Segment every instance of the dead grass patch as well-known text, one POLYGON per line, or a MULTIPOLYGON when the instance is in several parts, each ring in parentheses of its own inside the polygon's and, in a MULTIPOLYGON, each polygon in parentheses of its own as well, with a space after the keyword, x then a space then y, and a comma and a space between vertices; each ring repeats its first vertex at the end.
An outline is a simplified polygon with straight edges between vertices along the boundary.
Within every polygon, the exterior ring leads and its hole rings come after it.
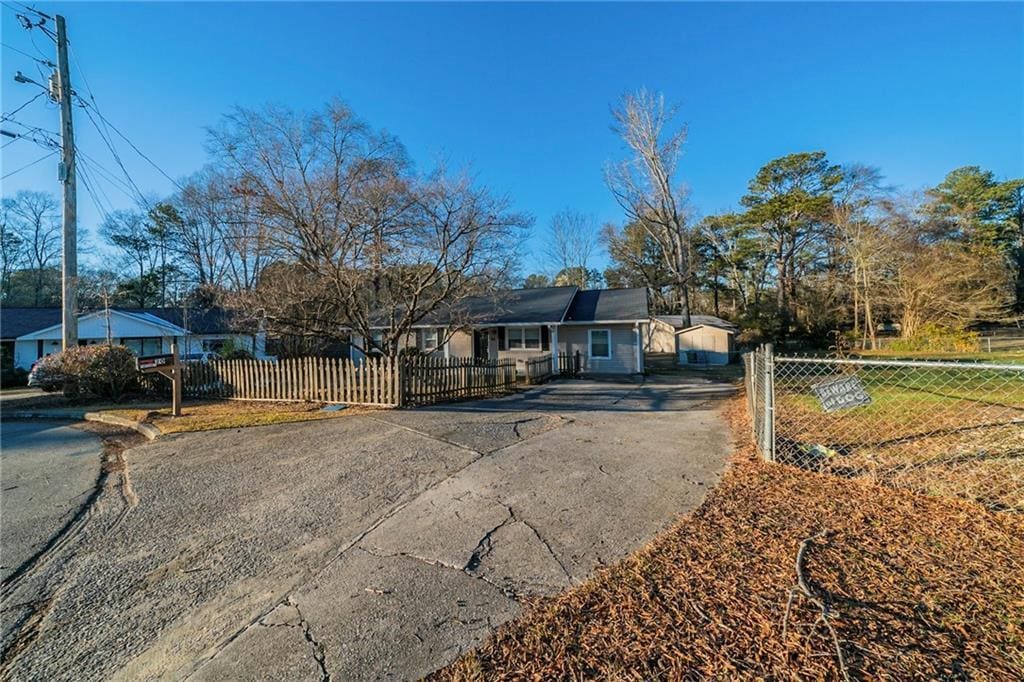
POLYGON ((1017 680, 1024 678, 1024 517, 997 513, 961 500, 933 498, 756 460, 751 456, 744 407, 738 398, 729 409, 738 440, 747 444, 702 506, 636 554, 560 596, 531 603, 520 618, 504 626, 482 646, 434 676, 444 680, 591 678, 638 679, 841 679, 833 642, 813 603, 797 596, 783 637, 785 605, 796 580, 795 557, 801 541, 823 531, 828 535, 812 543, 802 567, 815 593, 824 596, 852 678, 1017 680))
POLYGON ((338 411, 323 411, 324 404, 307 402, 221 401, 207 401, 185 404, 182 408, 182 417, 172 418, 170 408, 152 409, 124 408, 103 410, 105 413, 155 425, 164 434, 269 425, 275 424, 339 418, 371 412, 374 408, 348 406, 338 411))

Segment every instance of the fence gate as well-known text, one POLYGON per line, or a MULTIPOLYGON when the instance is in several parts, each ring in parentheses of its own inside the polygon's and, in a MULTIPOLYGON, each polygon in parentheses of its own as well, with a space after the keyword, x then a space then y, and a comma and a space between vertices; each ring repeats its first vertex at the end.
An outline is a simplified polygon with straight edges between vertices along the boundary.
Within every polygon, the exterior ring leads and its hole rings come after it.
POLYGON ((975 501, 997 510, 1024 512, 1024 365, 954 362, 879 360, 776 356, 769 345, 744 356, 748 402, 756 445, 764 459, 846 477, 867 477, 884 484, 931 494, 954 495, 975 501))

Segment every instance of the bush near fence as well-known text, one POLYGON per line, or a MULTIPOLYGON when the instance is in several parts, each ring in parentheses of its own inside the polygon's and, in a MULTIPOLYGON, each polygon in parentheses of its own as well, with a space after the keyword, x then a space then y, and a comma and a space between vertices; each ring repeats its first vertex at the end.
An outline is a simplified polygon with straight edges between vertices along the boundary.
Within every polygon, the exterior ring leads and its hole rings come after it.
POLYGON ((964 497, 994 509, 1024 512, 1024 366, 971 363, 827 359, 774 356, 765 348, 746 356, 748 401, 760 450, 767 459, 846 477, 865 476, 882 483, 926 493, 964 497), (854 377, 870 400, 868 404, 826 412, 813 389, 840 377, 854 377))

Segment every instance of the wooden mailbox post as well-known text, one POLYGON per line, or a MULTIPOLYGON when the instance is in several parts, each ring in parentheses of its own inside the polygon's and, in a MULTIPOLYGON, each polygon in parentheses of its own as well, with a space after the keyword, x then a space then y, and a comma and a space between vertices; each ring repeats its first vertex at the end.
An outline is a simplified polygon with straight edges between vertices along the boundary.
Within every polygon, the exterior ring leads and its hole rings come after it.
POLYGON ((171 353, 158 355, 138 357, 136 361, 137 369, 144 373, 160 373, 169 378, 172 384, 172 416, 181 417, 182 382, 183 384, 182 367, 179 359, 177 342, 171 342, 171 353))

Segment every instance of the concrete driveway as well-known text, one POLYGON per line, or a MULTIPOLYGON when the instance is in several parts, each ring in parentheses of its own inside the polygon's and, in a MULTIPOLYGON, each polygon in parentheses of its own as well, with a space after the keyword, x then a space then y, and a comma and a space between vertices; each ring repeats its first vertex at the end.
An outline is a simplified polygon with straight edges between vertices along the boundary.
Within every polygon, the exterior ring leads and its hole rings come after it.
POLYGON ((385 411, 328 421, 169 437, 127 452, 134 504, 123 494, 103 495, 64 561, 5 590, 5 614, 28 624, 5 635, 4 673, 14 679, 343 679, 416 678, 443 666, 519 611, 522 597, 555 593, 630 553, 682 513, 695 508, 720 475, 729 450, 727 430, 716 412, 716 401, 732 392, 728 385, 679 379, 639 384, 572 381, 554 383, 508 398, 405 411, 385 411))
POLYGON ((77 513, 95 492, 101 464, 102 444, 95 435, 55 422, 7 422, 0 425, 0 570, 0 581, 6 583, 17 570, 26 570, 33 557, 45 551, 48 542, 74 521, 77 513))

